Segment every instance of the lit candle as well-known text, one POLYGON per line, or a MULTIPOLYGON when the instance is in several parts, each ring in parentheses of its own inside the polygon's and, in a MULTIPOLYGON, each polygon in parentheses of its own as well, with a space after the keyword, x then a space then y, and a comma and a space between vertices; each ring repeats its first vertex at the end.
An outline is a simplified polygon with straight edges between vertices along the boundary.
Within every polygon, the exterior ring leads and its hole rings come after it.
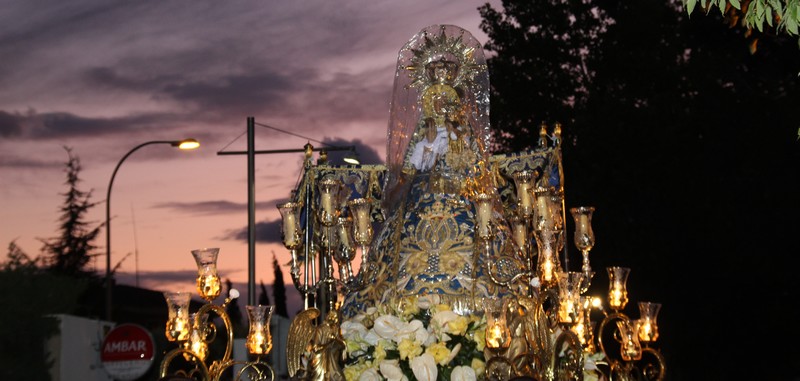
POLYGON ((531 203, 529 191, 529 186, 528 182, 520 181, 517 185, 517 191, 518 199, 520 203, 520 207, 523 213, 523 215, 528 216, 531 211, 531 203))
POLYGON ((487 331, 486 340, 487 346, 491 348, 501 348, 504 341, 503 338, 503 328, 500 323, 493 323, 487 331))
POLYGON ((333 210, 332 193, 324 192, 322 193, 321 194, 321 200, 320 200, 323 211, 328 214, 333 214, 333 210))
POLYGON ((204 275, 200 275, 198 278, 198 290, 204 299, 215 299, 220 293, 220 280, 218 276, 213 274, 208 274, 204 275))
POLYGON ((287 246, 292 246, 296 244, 299 238, 296 234, 297 226, 297 222, 294 213, 290 211, 290 212, 285 214, 283 221, 284 244, 287 246))
POLYGON ((363 234, 367 232, 370 227, 369 222, 370 224, 370 219, 369 212, 368 208, 359 208, 356 213, 357 227, 359 234, 363 234))
POLYGON ((526 228, 525 224, 521 221, 513 225, 513 235, 515 242, 519 248, 525 248, 527 243, 527 235, 526 228))
POLYGON ((587 214, 581 214, 579 217, 579 224, 578 228, 581 233, 584 234, 588 234, 589 230, 589 218, 587 214))
POLYGON ((489 195, 483 193, 478 195, 478 222, 479 236, 484 237, 489 237, 489 222, 491 219, 491 200, 489 195))
POLYGON ((623 302, 624 294, 618 285, 615 285, 609 294, 609 305, 612 307, 618 307, 622 306, 623 302))
POLYGON ((548 282, 553 280, 553 264, 549 257, 552 253, 550 249, 546 248, 545 250, 549 252, 544 260, 543 267, 542 275, 544 282, 548 282))

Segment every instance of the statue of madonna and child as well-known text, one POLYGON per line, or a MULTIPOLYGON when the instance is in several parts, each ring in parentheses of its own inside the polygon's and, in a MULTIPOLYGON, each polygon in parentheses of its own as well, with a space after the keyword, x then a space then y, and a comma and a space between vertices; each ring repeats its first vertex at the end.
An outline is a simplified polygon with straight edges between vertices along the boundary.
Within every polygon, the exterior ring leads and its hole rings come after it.
POLYGON ((382 204, 385 220, 376 235, 369 252, 368 265, 372 267, 371 280, 364 289, 347 295, 343 309, 344 315, 350 315, 381 303, 391 303, 403 297, 415 295, 437 295, 438 301, 469 310, 474 309, 473 301, 497 295, 500 291, 487 276, 485 262, 497 251, 502 250, 501 239, 487 251, 475 239, 477 212, 471 197, 492 186, 488 171, 489 121, 489 78, 481 45, 466 31, 456 26, 436 26, 427 27, 411 39, 401 50, 398 58, 388 131, 386 175, 382 204))
MULTIPOLYGON (((461 315, 461 336, 470 326, 473 343, 458 357, 468 365, 462 369, 451 360, 446 372, 482 374, 479 369, 467 369, 471 360, 473 368, 483 360, 483 331, 478 328, 486 300, 496 300, 513 293, 511 282, 498 282, 491 268, 501 258, 518 258, 517 274, 530 264, 519 249, 526 245, 506 223, 508 211, 518 209, 509 174, 536 169, 549 174, 536 180, 546 179, 560 172, 541 153, 490 156, 489 77, 481 44, 468 32, 453 25, 434 25, 421 30, 399 52, 388 128, 386 165, 381 172, 379 225, 361 266, 356 287, 346 286, 344 298, 333 313, 341 315, 341 336, 335 335, 328 341, 332 349, 346 347, 348 362, 343 368, 332 365, 321 371, 308 370, 304 379, 359 379, 366 372, 379 372, 381 376, 365 379, 395 379, 399 364, 385 361, 386 350, 398 351, 400 361, 415 369, 431 370, 437 367, 408 364, 428 357, 413 351, 438 348, 439 355, 432 355, 440 365, 449 360, 444 352, 457 353, 460 349, 447 348, 445 343, 417 336, 414 345, 397 340, 387 348, 367 330, 380 330, 388 324, 391 330, 407 330, 416 323, 383 317, 393 314, 415 314, 421 307, 429 311, 428 319, 439 320, 435 313, 446 305, 449 320, 461 315)), ((312 321, 319 315, 314 308, 301 313, 305 322, 294 324, 292 332, 314 331, 312 321)), ((336 364, 336 351, 326 352, 327 344, 318 346, 319 364, 336 364)), ((289 353, 296 368, 307 340, 302 337, 299 348, 289 353)), ((293 253, 293 280, 299 275, 293 253)), ((429 375, 416 375, 416 379, 431 379, 429 375)), ((422 336, 427 328, 414 333, 422 336)))

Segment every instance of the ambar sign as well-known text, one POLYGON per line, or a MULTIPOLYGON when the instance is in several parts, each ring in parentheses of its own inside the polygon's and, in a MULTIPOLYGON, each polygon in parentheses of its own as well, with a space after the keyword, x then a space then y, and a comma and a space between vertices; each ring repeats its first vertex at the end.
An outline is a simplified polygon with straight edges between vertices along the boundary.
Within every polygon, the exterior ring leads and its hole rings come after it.
POLYGON ((112 329, 104 339, 102 346, 101 360, 106 370, 113 378, 123 381, 132 381, 144 375, 150 367, 154 358, 154 342, 150 333, 141 326, 134 324, 123 324, 112 329))

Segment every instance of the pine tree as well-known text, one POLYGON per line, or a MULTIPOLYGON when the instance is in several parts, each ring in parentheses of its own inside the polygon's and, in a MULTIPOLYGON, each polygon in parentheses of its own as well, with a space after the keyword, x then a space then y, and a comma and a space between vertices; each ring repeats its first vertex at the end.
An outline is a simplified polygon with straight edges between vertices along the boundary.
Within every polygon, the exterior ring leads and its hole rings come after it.
POLYGON ((281 316, 288 318, 288 313, 286 292, 286 288, 284 283, 282 271, 277 259, 273 252, 274 283, 273 286, 273 298, 275 302, 275 314, 281 316))
POLYGON ((258 304, 266 306, 271 304, 270 301, 269 297, 268 292, 265 285, 262 280, 261 282, 260 280, 260 293, 258 301, 258 304))
POLYGON ((79 173, 82 168, 78 156, 73 154, 71 148, 64 146, 69 158, 66 164, 66 168, 68 191, 62 194, 65 198, 64 204, 60 209, 62 214, 59 218, 60 224, 60 236, 49 239, 39 239, 43 244, 42 250, 47 268, 56 274, 75 276, 95 275, 85 268, 96 247, 93 243, 103 224, 91 228, 84 219, 90 208, 97 204, 89 201, 92 191, 83 191, 77 188, 80 181, 79 173))
MULTIPOLYGON (((240 308, 238 304, 238 298, 237 298, 230 301, 226 307, 226 311, 230 319, 233 326, 234 334, 237 337, 242 337, 246 335, 247 331, 243 323, 243 315, 240 308)), ((232 283, 230 279, 226 279, 225 282, 227 290, 228 296, 233 287, 232 283)))

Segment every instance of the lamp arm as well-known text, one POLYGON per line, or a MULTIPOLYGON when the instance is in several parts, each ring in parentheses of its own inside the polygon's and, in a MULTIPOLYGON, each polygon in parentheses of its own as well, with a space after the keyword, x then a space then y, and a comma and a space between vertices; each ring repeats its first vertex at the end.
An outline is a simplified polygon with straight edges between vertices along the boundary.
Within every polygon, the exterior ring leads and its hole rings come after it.
POLYGON ((105 222, 106 238, 106 321, 112 321, 112 309, 111 305, 112 299, 111 260, 111 243, 110 227, 111 221, 111 211, 110 204, 112 187, 117 173, 122 164, 132 153, 145 146, 155 144, 166 144, 175 145, 176 141, 149 141, 138 145, 129 151, 118 161, 110 179, 107 190, 106 205, 106 218, 105 222))

